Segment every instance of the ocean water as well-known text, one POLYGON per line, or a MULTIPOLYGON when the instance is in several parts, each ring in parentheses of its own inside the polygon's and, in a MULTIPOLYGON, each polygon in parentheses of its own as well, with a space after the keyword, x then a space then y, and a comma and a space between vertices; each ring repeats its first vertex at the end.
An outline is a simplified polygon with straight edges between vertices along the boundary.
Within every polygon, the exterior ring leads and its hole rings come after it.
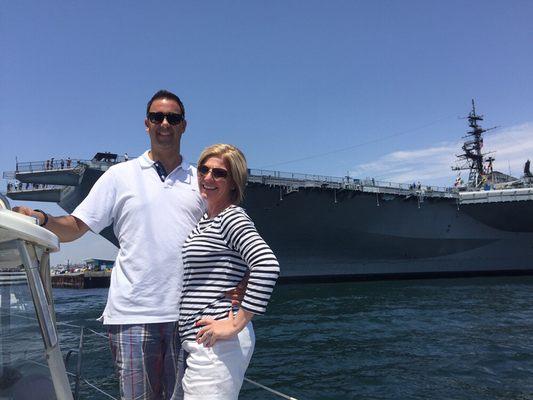
MULTIPOLYGON (((278 285, 266 315, 254 319, 257 342, 255 353, 247 373, 248 378, 298 399, 533 399, 533 277, 482 278, 372 282, 359 282, 327 284, 278 285)), ((54 289, 55 301, 63 352, 78 347, 79 329, 68 325, 83 325, 95 331, 105 333, 102 325, 95 320, 103 310, 107 293, 105 289, 80 290, 54 289)), ((118 392, 107 340, 86 329, 83 368, 83 377, 116 397, 118 392)), ((240 399, 272 399, 281 398, 245 382, 240 399)), ((82 399, 101 399, 105 397, 82 383, 82 399)), ((75 359, 68 368, 74 370, 75 359)))

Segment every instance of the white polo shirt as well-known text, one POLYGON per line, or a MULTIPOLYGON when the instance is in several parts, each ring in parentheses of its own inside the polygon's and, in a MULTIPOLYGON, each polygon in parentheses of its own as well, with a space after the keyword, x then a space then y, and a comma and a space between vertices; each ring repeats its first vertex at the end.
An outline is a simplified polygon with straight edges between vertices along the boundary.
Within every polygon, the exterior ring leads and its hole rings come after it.
POLYGON ((196 169, 184 161, 162 181, 146 151, 142 156, 113 166, 100 177, 84 200, 71 214, 86 223, 93 232, 98 233, 112 223, 120 247, 112 273, 107 303, 102 316, 104 325, 124 324, 155 323, 177 321, 179 317, 179 302, 182 288, 183 268, 181 257, 182 245, 205 211, 205 206, 198 189, 196 169))

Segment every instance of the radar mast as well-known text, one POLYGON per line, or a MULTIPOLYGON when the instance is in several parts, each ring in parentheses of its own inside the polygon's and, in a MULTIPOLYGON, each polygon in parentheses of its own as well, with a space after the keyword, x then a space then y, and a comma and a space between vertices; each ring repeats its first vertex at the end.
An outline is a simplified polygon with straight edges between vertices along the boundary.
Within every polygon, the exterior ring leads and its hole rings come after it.
POLYGON ((495 128, 484 129, 477 123, 483 120, 483 116, 476 113, 474 100, 472 98, 472 109, 468 116, 469 126, 471 128, 464 137, 466 139, 462 147, 463 153, 457 156, 460 161, 460 165, 451 168, 454 170, 469 170, 469 175, 467 187, 480 187, 487 179, 487 175, 492 174, 492 166, 494 159, 493 157, 484 158, 489 153, 482 153, 483 143, 483 133, 495 128), (483 168, 486 161, 488 164, 487 168, 483 168))

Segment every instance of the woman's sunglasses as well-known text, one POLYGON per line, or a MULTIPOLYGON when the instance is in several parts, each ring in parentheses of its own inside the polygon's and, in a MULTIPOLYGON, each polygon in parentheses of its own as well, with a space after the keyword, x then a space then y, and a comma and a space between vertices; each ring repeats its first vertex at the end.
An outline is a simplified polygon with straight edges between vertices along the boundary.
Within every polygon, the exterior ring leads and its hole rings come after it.
POLYGON ((210 168, 205 165, 200 165, 202 166, 198 167, 198 171, 202 176, 206 176, 209 172, 211 172, 211 176, 215 179, 219 179, 226 178, 228 175, 228 171, 224 169, 220 168, 210 168))
POLYGON ((149 112, 148 114, 148 118, 151 123, 157 124, 161 124, 164 120, 166 117, 167 122, 171 125, 177 125, 184 120, 183 114, 173 113, 153 112, 149 112))

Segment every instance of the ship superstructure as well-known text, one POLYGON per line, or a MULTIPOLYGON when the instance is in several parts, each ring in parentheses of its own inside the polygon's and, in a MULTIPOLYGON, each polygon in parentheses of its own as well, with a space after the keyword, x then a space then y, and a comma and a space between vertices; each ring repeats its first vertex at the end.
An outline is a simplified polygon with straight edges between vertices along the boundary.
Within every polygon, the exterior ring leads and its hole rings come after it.
POLYGON ((472 109, 468 116, 469 125, 470 129, 464 138, 466 139, 462 147, 463 153, 457 156, 460 165, 451 168, 455 170, 469 170, 469 175, 467 185, 468 188, 478 188, 483 184, 487 182, 487 178, 493 171, 493 157, 484 157, 487 155, 482 152, 483 144, 483 134, 488 131, 495 128, 483 129, 478 123, 483 120, 483 116, 476 114, 474 99, 472 101, 472 109))
MULTIPOLYGON (((479 126, 482 116, 477 115, 474 106, 468 118, 470 127, 460 160, 469 171, 468 185, 452 188, 398 184, 367 179, 340 178, 256 170, 250 170, 244 206, 267 241, 275 251, 282 266, 282 277, 286 280, 331 280, 509 274, 533 274, 533 189, 528 185, 496 190, 491 158, 482 153, 483 129, 479 126)), ((81 202, 99 176, 120 159, 115 155, 103 157, 101 153, 91 160, 70 160, 69 167, 42 162, 18 164, 15 172, 5 173, 4 178, 13 179, 7 195, 13 199, 57 202, 69 214, 81 202)), ((118 244, 109 226, 100 234, 118 244)))

